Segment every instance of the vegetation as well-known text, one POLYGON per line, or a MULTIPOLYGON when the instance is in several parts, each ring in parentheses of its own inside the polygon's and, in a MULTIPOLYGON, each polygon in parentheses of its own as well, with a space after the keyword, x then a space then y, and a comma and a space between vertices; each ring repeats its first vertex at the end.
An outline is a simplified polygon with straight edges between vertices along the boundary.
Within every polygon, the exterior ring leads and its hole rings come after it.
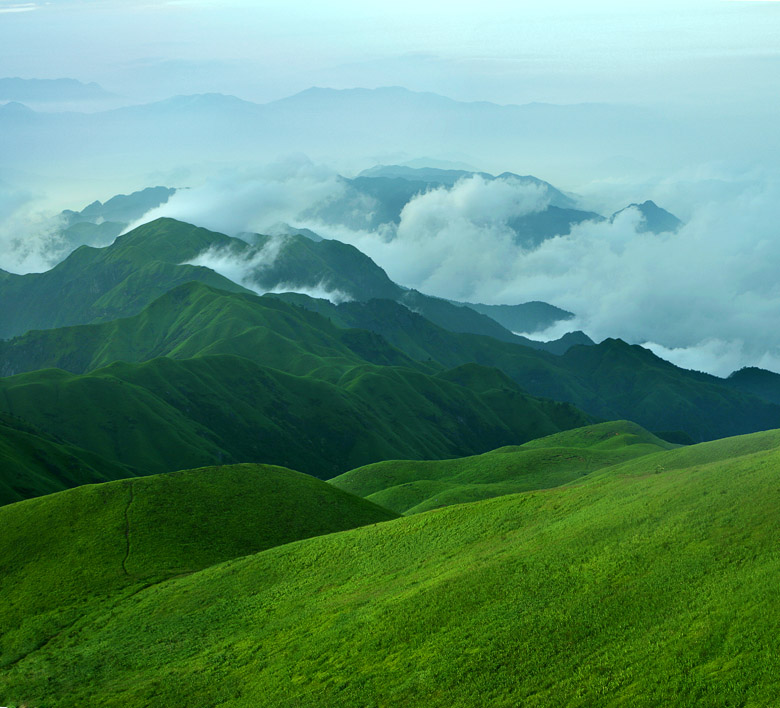
POLYGON ((618 421, 572 430, 528 442, 524 445, 500 448, 485 454, 463 458, 433 461, 383 461, 356 469, 331 479, 330 483, 341 489, 366 498, 396 512, 410 514, 451 505, 537 489, 547 489, 580 480, 597 470, 634 458, 675 447, 657 438, 633 423, 618 421))
MULTIPOLYGON (((17 633, 2 637, 6 655, 15 658, 0 675, 0 691, 6 702, 36 706, 123 705, 338 706, 423 705, 547 706, 554 705, 711 706, 772 705, 780 689, 775 658, 780 649, 775 515, 779 502, 780 432, 776 431, 648 454, 593 473, 581 483, 455 506, 276 547, 143 587, 113 591, 104 599, 85 604, 67 628, 32 647, 17 633)), ((21 567, 6 560, 4 582, 23 596, 17 602, 30 607, 38 593, 35 583, 20 583, 18 573, 37 574, 35 561, 21 567)), ((47 497, 6 507, 1 512, 19 513, 46 502, 47 497)), ((121 576, 121 551, 112 564, 121 576)), ((50 567, 50 553, 37 562, 50 567)), ((85 594, 93 580, 80 583, 85 594)), ((75 490, 51 497, 75 496, 75 490)))
POLYGON ((136 474, 132 468, 107 460, 94 453, 63 442, 48 435, 21 420, 5 414, 0 414, 0 506, 32 497, 55 492, 83 484, 124 478, 136 474))
POLYGON ((303 474, 277 467, 250 464, 198 469, 81 487, 0 508, 0 566, 4 571, 0 578, 0 627, 4 628, 0 645, 0 666, 9 666, 75 622, 85 612, 108 609, 119 598, 128 597, 155 582, 200 570, 216 563, 308 537, 392 519, 395 514, 303 474))

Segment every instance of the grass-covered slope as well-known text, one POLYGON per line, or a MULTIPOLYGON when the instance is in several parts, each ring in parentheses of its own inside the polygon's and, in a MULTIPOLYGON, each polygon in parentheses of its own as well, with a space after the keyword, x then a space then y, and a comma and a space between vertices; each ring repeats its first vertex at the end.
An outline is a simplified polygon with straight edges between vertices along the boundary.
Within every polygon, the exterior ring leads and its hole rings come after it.
POLYGON ((165 292, 178 285, 193 280, 234 292, 247 292, 244 288, 206 268, 181 264, 210 248, 227 247, 244 242, 213 232, 170 219, 158 219, 121 236, 111 245, 104 248, 80 247, 50 271, 22 275, 6 274, 0 280, 0 301, 4 302, 0 315, 0 338, 7 338, 34 329, 45 329, 133 315, 165 292))
POLYGON ((570 405, 530 397, 504 376, 496 386, 494 371, 480 366, 468 382, 461 383, 402 367, 359 364, 347 368, 327 366, 307 376, 292 375, 236 355, 215 355, 179 360, 163 357, 139 364, 118 363, 81 376, 54 369, 36 371, 0 379, 0 410, 26 419, 47 432, 100 455, 151 473, 227 462, 265 462, 294 468, 324 478, 380 459, 448 457, 475 453, 589 423, 591 419, 570 405))
POLYGON ((776 660, 780 647, 780 605, 777 509, 780 504, 780 434, 776 431, 647 455, 593 475, 584 483, 457 506, 279 547, 167 581, 98 607, 3 672, 0 682, 5 701, 47 706, 204 705, 317 707, 335 705, 496 706, 773 706, 780 689, 776 660))
POLYGON ((59 491, 82 484, 119 479, 134 475, 135 471, 116 462, 103 458, 96 454, 55 439, 21 420, 5 415, 0 415, 0 506, 25 499, 59 491))
MULTIPOLYGON (((346 326, 363 328, 382 335, 390 344, 420 362, 436 362, 449 368, 472 362, 498 368, 532 395, 570 402, 595 417, 608 420, 629 419, 652 431, 683 431, 698 441, 780 427, 780 405, 756 396, 754 390, 737 391, 730 380, 680 368, 656 356, 647 349, 615 339, 608 339, 595 346, 573 346, 560 356, 489 337, 448 331, 394 302, 377 300, 366 303, 349 302, 337 306, 315 300, 319 312, 346 326)), ((299 297, 298 302, 305 306, 308 302, 299 297)))
POLYGON ((374 333, 350 331, 335 326, 324 317, 274 298, 216 290, 199 282, 188 282, 162 295, 137 315, 109 322, 33 331, 0 344, 0 374, 7 376, 47 368, 59 368, 75 373, 85 373, 117 361, 141 362, 162 356, 183 359, 204 355, 230 354, 243 356, 261 364, 302 375, 327 365, 343 369, 370 361, 379 364, 418 366, 413 360, 388 344, 374 333))
POLYGON ((674 447, 630 422, 618 421, 579 428, 528 442, 524 445, 500 448, 485 454, 463 458, 429 461, 396 460, 379 462, 350 471, 329 480, 334 486, 370 500, 399 513, 417 513, 445 506, 537 489, 547 489, 578 480, 595 471, 625 461, 674 447))
MULTIPOLYGON (((0 666, 7 666, 46 642, 91 608, 109 608, 114 601, 104 605, 108 596, 124 597, 159 580, 197 571, 219 562, 312 536, 395 518, 395 514, 308 476, 279 467, 247 464, 197 469, 81 487, 0 508, 0 596, 4 597, 0 607, 0 666)), ((0 692, 3 701, 9 696, 0 692)))

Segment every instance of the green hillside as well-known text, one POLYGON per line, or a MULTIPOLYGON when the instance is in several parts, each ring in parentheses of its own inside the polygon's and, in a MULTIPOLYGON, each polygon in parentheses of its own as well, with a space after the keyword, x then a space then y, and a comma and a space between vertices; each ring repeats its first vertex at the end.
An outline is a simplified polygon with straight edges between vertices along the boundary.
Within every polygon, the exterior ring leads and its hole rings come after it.
POLYGON ((469 382, 460 383, 403 367, 357 364, 346 368, 322 362, 322 369, 305 376, 289 374, 239 356, 221 354, 180 360, 163 357, 139 364, 117 363, 81 376, 50 368, 0 379, 0 410, 23 418, 51 434, 117 462, 152 473, 211 464, 258 461, 290 467, 325 478, 380 459, 449 457, 485 451, 502 445, 518 443, 590 422, 589 418, 570 405, 530 397, 503 376, 501 388, 494 388, 496 372, 479 366, 469 382))
MULTIPOLYGON (((774 706, 780 687, 775 661, 779 650, 777 511, 780 500, 780 431, 771 432, 645 455, 594 474, 580 484, 466 504, 281 546, 131 592, 115 592, 110 600, 87 607, 79 619, 4 670, 0 683, 6 703, 48 706, 204 705, 247 706, 560 706, 774 706)), ((21 654, 17 633, 2 642, 11 656, 21 654)), ((7 582, 18 589, 18 568, 8 565, 7 582)), ((8 507, 0 512, 45 502, 45 498, 8 507)))
POLYGON ((780 404, 757 397, 755 389, 738 391, 729 380, 680 368, 658 357, 648 350, 616 339, 608 339, 595 346, 573 346, 561 355, 531 349, 520 344, 470 334, 448 331, 394 302, 374 300, 367 303, 348 302, 337 306, 299 296, 294 301, 313 308, 344 326, 366 329, 382 335, 393 346, 420 362, 435 362, 450 369, 470 362, 498 368, 532 395, 570 402, 594 417, 607 420, 629 419, 652 431, 683 431, 697 441, 780 427, 780 404))
POLYGON ((104 248, 80 247, 50 271, 22 275, 6 274, 0 281, 0 299, 4 305, 0 313, 0 338, 7 338, 34 329, 45 329, 133 315, 165 292, 178 285, 193 280, 234 292, 247 292, 244 288, 206 268, 179 264, 190 260, 209 247, 229 247, 242 241, 170 219, 158 219, 120 237, 110 246, 104 248))
POLYGON ((207 468, 86 486, 0 508, 0 567, 4 568, 0 578, 0 627, 4 628, 0 650, 0 666, 7 666, 40 646, 91 608, 100 608, 108 596, 127 597, 165 578, 182 576, 223 561, 312 536, 395 518, 393 513, 334 488, 311 477, 279 467, 249 464, 207 468))
POLYGON ((7 376, 46 368, 59 368, 75 373, 85 373, 118 361, 141 362, 162 356, 182 359, 211 354, 231 354, 243 356, 264 365, 303 375, 327 365, 342 370, 367 362, 423 368, 412 359, 392 347, 375 334, 367 332, 346 332, 323 317, 275 298, 216 290, 201 283, 189 282, 163 294, 136 316, 103 323, 33 331, 0 344, 0 373, 7 376))
POLYGON ((674 447, 628 421, 616 421, 572 430, 528 442, 520 446, 505 447, 480 455, 456 459, 428 461, 397 460, 379 462, 356 469, 331 479, 330 484, 400 513, 412 514, 440 507, 537 489, 547 489, 576 481, 597 470, 628 460, 674 447))
POLYGON ((59 491, 82 484, 119 479, 135 475, 135 470, 104 458, 96 454, 55 439, 21 420, 0 413, 0 506, 32 497, 59 491))

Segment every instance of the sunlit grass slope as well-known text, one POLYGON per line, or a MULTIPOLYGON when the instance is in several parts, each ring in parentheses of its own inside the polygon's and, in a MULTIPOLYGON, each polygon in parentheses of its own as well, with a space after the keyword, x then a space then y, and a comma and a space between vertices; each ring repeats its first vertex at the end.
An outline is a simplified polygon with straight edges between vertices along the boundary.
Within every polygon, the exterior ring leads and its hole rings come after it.
POLYGON ((0 591, 1 665, 8 665, 42 644, 91 609, 106 610, 118 599, 165 578, 193 572, 219 562, 308 537, 392 519, 395 514, 308 476, 281 467, 247 464, 197 469, 81 487, 0 508, 0 591))
POLYGON ((330 483, 341 489, 366 498, 399 513, 415 513, 449 505, 537 489, 551 488, 577 480, 601 468, 673 447, 634 424, 626 421, 616 421, 568 431, 532 441, 520 446, 505 447, 478 456, 436 461, 384 461, 361 467, 331 479, 330 483))
POLYGON ((780 692, 777 658, 780 647, 780 556, 777 550, 780 497, 780 433, 772 432, 647 455, 600 472, 581 484, 450 507, 385 523, 278 547, 153 586, 84 617, 6 671, 2 680, 4 700, 44 706, 211 705, 234 706, 533 706, 772 706, 780 692))
POLYGON ((27 498, 60 491, 81 484, 125 478, 134 474, 134 470, 88 451, 55 439, 21 420, 0 413, 0 506, 27 498))

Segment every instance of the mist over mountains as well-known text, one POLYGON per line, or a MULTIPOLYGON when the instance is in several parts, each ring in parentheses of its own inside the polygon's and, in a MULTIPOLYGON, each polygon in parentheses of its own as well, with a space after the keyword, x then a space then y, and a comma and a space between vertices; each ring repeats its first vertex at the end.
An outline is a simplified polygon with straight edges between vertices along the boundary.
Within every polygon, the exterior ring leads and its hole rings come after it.
MULTIPOLYGON (((575 314, 576 318, 540 336, 554 340, 570 330, 583 330, 596 341, 612 336, 649 346, 655 353, 680 365, 724 376, 745 365, 776 370, 780 367, 775 329, 762 326, 764 316, 780 304, 776 299, 771 263, 776 249, 777 182, 760 173, 735 186, 728 198, 716 182, 709 196, 684 221, 651 200, 638 199, 608 215, 589 208, 590 198, 565 192, 537 177, 504 173, 497 176, 454 169, 377 166, 350 178, 300 156, 256 168, 224 170, 192 189, 143 191, 130 211, 117 213, 114 199, 106 201, 105 215, 92 205, 76 216, 68 210, 54 220, 41 218, 37 227, 24 210, 15 218, 13 205, 0 232, 8 244, 1 267, 15 272, 49 268, 77 244, 105 245, 123 229, 164 215, 230 234, 304 232, 354 245, 381 266, 397 284, 441 298, 492 305, 514 305, 539 300, 575 314), (24 216, 28 238, 18 237, 24 216)), ((243 273, 254 266, 233 254, 211 252, 200 254, 193 264, 207 265, 244 286, 243 273)), ((310 295, 343 299, 353 297, 322 280, 305 284, 310 295)), ((295 289, 294 278, 257 287, 295 289)))

